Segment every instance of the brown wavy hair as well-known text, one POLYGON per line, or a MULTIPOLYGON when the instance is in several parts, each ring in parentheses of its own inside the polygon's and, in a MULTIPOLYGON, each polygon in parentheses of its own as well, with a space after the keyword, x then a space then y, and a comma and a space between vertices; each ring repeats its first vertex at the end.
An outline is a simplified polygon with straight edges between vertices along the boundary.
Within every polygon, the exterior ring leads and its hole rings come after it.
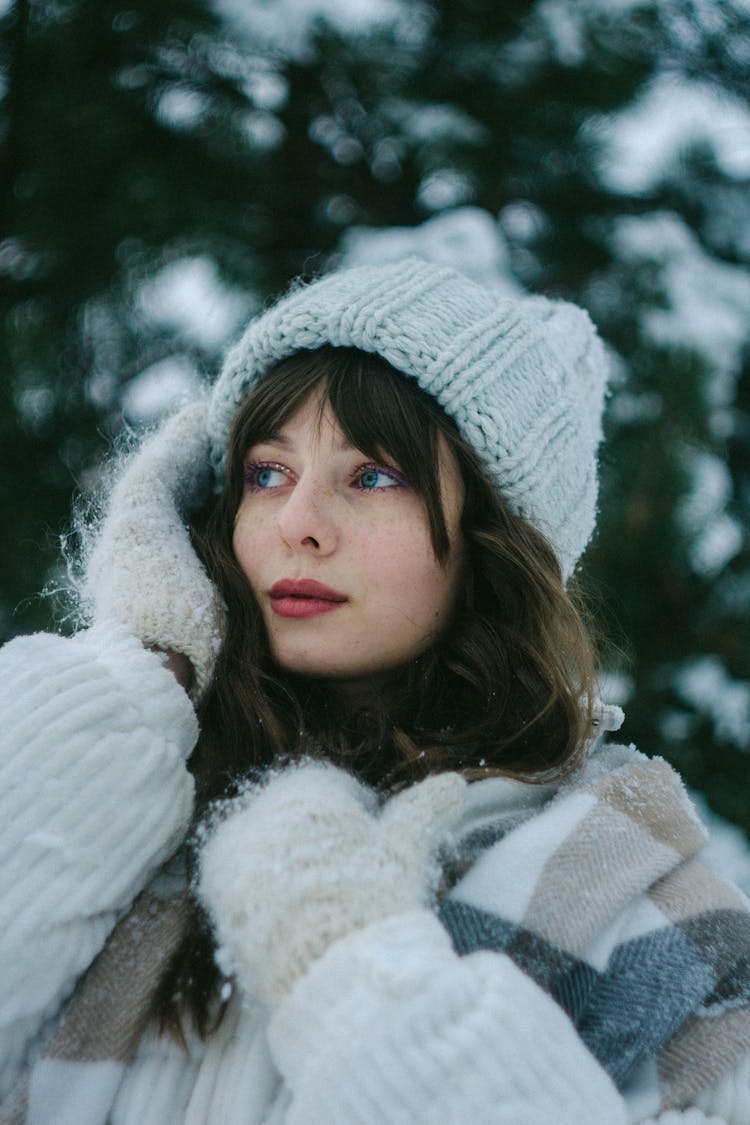
MULTIPOLYGON (((189 766, 196 780, 198 820, 213 801, 234 794, 239 784, 280 760, 319 755, 340 764, 385 793, 443 770, 459 770, 471 780, 494 773, 538 783, 564 774, 577 765, 591 731, 595 661, 592 643, 570 589, 565 588, 556 554, 544 535, 510 509, 474 451, 436 401, 382 359, 355 349, 327 347, 293 355, 275 366, 250 393, 238 412, 230 437, 226 484, 220 498, 195 529, 196 547, 227 605, 226 635, 212 684, 200 710, 201 736, 189 766), (392 676, 364 708, 347 709, 332 683, 291 675, 274 666, 260 612, 232 550, 234 519, 242 497, 244 456, 250 446, 271 436, 315 393, 319 393, 321 413, 328 402, 346 438, 369 458, 393 461, 425 503, 436 559, 445 563, 450 547, 440 495, 439 452, 442 442, 456 460, 466 492, 460 529, 464 540, 464 574, 452 619, 434 645, 392 676)), ((161 1023, 179 1034, 180 1011, 187 1011, 202 1034, 209 1028, 208 1014, 219 983, 210 931, 197 903, 192 927, 163 985, 160 1002, 161 1023)))

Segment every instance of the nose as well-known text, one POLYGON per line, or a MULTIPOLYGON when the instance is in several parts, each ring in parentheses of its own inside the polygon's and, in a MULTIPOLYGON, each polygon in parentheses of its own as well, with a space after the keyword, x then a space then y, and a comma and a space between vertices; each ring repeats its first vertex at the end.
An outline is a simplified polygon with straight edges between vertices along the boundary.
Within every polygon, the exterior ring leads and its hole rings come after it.
POLYGON ((279 511, 277 518, 277 526, 282 538, 294 552, 308 552, 318 556, 324 556, 336 549, 339 533, 333 510, 333 499, 330 493, 317 483, 303 478, 295 486, 279 511))

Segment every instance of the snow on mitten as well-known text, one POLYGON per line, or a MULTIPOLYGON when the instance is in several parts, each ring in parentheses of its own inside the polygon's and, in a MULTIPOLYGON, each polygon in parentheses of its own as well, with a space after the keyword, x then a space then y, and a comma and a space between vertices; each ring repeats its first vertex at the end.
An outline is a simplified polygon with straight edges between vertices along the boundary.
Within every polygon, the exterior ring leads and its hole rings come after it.
POLYGON ((427 905, 440 873, 434 853, 463 806, 466 782, 456 774, 434 776, 398 794, 379 813, 375 794, 344 771, 327 764, 308 762, 273 775, 268 783, 231 803, 236 807, 207 841, 201 855, 200 894, 215 922, 223 969, 236 975, 244 990, 272 1010, 313 962, 337 939, 382 918, 427 905))
POLYGON ((129 461, 110 494, 108 509, 89 555, 82 585, 82 597, 95 622, 110 620, 126 625, 146 645, 183 654, 190 660, 195 676, 192 696, 195 702, 208 687, 221 642, 222 613, 216 590, 195 553, 182 514, 184 510, 199 501, 208 488, 211 474, 205 425, 206 408, 203 402, 190 404, 168 420, 129 461))

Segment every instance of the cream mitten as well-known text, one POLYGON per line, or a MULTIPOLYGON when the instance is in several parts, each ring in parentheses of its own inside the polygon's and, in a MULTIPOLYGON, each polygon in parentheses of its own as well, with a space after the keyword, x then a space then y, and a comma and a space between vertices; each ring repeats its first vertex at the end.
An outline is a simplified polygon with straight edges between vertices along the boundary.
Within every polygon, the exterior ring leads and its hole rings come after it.
POLYGON ((184 654, 190 661, 196 678, 191 694, 195 702, 208 687, 221 643, 222 613, 217 593, 194 550, 181 512, 200 501, 208 488, 211 474, 205 425, 206 407, 202 401, 183 408, 141 446, 114 485, 105 516, 88 558, 82 588, 83 600, 95 621, 112 620, 127 626, 145 645, 184 654))
POLYGON ((232 803, 238 808, 223 820, 203 848, 199 892, 215 922, 223 969, 236 975, 245 991, 272 1010, 313 962, 336 940, 379 919, 426 905, 440 875, 435 853, 463 806, 466 782, 455 773, 436 775, 396 795, 379 812, 375 794, 348 774, 328 764, 308 762, 275 774, 267 784, 232 803))

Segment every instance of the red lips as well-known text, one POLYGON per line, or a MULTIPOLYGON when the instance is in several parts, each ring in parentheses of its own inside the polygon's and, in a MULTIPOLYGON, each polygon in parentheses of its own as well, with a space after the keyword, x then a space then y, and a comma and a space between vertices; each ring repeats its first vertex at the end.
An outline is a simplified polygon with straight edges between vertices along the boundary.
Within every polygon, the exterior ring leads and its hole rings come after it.
POLYGON ((303 598, 310 598, 338 603, 348 601, 347 596, 312 579, 286 579, 276 582, 269 591, 271 599, 277 599, 290 597, 303 598))
POLYGON ((285 579, 277 582, 271 587, 269 594, 273 611, 280 616, 299 618, 330 612, 348 601, 347 596, 319 582, 309 579, 285 579))

